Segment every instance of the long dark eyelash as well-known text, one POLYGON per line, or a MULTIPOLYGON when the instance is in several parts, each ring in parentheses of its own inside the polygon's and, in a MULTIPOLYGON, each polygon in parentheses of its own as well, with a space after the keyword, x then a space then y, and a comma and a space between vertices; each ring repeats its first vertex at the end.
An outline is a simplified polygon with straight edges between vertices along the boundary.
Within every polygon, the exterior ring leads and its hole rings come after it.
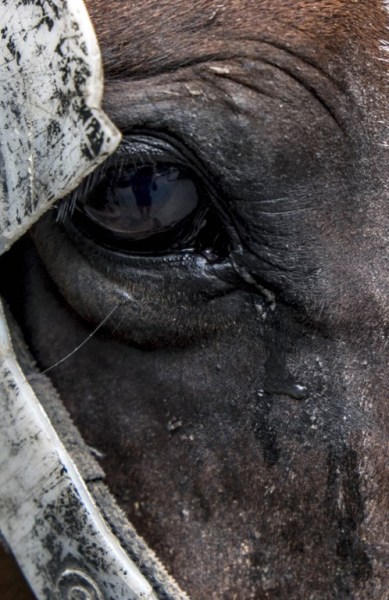
POLYGON ((56 223, 63 224, 66 220, 71 219, 74 213, 77 202, 86 198, 96 185, 101 181, 105 174, 106 168, 98 167, 96 170, 86 177, 76 189, 63 199, 61 201, 56 207, 57 212, 56 217, 56 223))
POLYGON ((123 140, 116 152, 94 171, 86 177, 76 189, 62 200, 56 207, 57 212, 56 217, 56 222, 62 224, 73 216, 77 202, 81 202, 86 199, 96 186, 101 182, 109 168, 114 166, 119 176, 121 175, 121 170, 126 167, 131 166, 135 168, 144 165, 155 164, 156 158, 151 148, 143 147, 137 147, 135 156, 132 145, 128 140, 123 140))

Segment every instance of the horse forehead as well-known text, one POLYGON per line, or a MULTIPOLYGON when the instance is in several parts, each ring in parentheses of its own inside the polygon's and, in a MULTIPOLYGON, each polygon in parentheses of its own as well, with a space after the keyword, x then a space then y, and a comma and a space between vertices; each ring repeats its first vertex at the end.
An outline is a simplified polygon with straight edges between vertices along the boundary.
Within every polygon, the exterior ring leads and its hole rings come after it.
POLYGON ((169 62, 172 54, 184 62, 198 56, 221 52, 234 40, 274 40, 298 49, 300 55, 306 47, 310 53, 321 51, 334 55, 340 52, 348 45, 349 50, 347 59, 355 57, 355 48, 377 54, 382 40, 387 39, 387 27, 389 20, 389 2, 381 0, 201 0, 195 3, 189 0, 85 0, 96 29, 102 51, 107 76, 116 71, 139 71, 144 74, 157 60, 169 62))

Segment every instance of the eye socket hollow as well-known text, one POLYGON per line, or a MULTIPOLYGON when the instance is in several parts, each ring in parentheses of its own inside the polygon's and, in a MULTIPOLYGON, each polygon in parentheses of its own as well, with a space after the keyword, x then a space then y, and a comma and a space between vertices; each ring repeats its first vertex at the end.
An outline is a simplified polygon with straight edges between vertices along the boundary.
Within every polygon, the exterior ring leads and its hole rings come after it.
POLYGON ((206 223, 207 206, 201 201, 199 187, 193 174, 187 167, 168 163, 109 166, 100 181, 89 193, 76 199, 72 220, 76 227, 96 242, 113 249, 130 253, 161 253, 189 247, 206 223))

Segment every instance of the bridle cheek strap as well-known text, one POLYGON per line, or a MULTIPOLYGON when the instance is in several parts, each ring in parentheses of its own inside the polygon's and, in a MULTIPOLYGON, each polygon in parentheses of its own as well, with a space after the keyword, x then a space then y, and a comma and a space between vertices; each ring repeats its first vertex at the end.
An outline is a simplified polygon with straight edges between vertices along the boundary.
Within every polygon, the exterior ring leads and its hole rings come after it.
POLYGON ((0 308, 0 398, 1 408, 0 431, 0 528, 38 599, 55 598, 62 599, 72 598, 72 590, 83 591, 85 598, 96 599, 114 598, 118 600, 156 599, 151 587, 124 551, 107 526, 89 493, 78 471, 51 424, 46 414, 20 369, 12 348, 3 310, 0 308))
MULTIPOLYGON (((121 136, 100 108, 104 88, 99 48, 85 6, 81 0, 0 0, 0 208, 0 253, 6 251, 55 201, 71 192, 83 178, 115 150, 121 136)), ((4 313, 0 305, 0 529, 38 599, 83 597, 95 600, 110 598, 127 600, 156 598, 150 585, 123 549, 104 521, 75 465, 22 372, 14 354, 4 313)))

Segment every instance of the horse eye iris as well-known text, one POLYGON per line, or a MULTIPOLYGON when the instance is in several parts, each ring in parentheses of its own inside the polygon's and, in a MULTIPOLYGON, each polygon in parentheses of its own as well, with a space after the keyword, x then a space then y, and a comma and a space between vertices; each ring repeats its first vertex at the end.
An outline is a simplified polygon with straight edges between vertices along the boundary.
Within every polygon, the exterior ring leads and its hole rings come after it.
POLYGON ((168 228, 180 221, 191 213, 196 207, 198 202, 197 193, 194 183, 189 179, 187 175, 174 168, 159 168, 154 170, 152 166, 145 166, 135 169, 130 169, 117 173, 114 168, 110 169, 105 178, 86 201, 83 207, 85 214, 101 226, 111 231, 116 236, 137 239, 143 239, 168 228))
POLYGON ((100 183, 85 197, 77 202, 73 220, 76 225, 96 241, 117 249, 137 252, 166 251, 178 244, 185 245, 202 226, 204 211, 199 210, 200 203, 198 191, 192 175, 187 168, 166 164, 123 167, 109 167, 100 183))

